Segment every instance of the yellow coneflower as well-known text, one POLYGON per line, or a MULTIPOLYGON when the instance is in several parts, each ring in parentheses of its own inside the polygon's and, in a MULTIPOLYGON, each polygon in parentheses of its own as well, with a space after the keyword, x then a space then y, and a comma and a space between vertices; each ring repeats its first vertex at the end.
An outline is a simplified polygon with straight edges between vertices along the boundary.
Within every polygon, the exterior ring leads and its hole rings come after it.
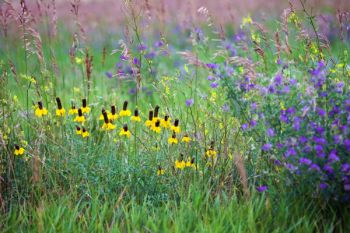
POLYGON ((206 152, 206 156, 210 158, 210 157, 215 158, 216 158, 217 154, 217 153, 214 149, 214 142, 211 142, 211 146, 210 147, 206 152))
POLYGON ((119 112, 120 117, 131 116, 131 114, 130 110, 127 109, 128 103, 128 101, 124 101, 123 108, 120 112, 120 114, 119 112))
POLYGON ((73 115, 78 114, 78 108, 77 110, 74 104, 72 104, 71 108, 70 108, 68 113, 69 115, 73 115))
POLYGON ((107 130, 113 130, 117 127, 113 124, 112 124, 108 118, 107 111, 106 113, 105 109, 102 109, 102 113, 104 120, 104 124, 102 125, 102 129, 107 130))
POLYGON ((171 126, 171 129, 177 133, 180 133, 181 131, 179 124, 179 120, 177 119, 175 119, 174 125, 171 126))
POLYGON ((153 110, 149 111, 149 116, 147 121, 146 119, 145 126, 150 128, 152 126, 153 120, 153 111, 151 111, 153 110))
POLYGON ((35 110, 35 114, 37 117, 41 117, 48 114, 48 113, 47 109, 43 107, 43 105, 41 101, 40 102, 39 100, 38 105, 35 110))
POLYGON ((157 174, 159 176, 164 175, 165 171, 160 165, 158 165, 157 174))
POLYGON ((172 145, 173 144, 178 144, 178 139, 176 138, 176 134, 174 131, 172 135, 169 139, 168 137, 168 143, 172 145))
POLYGON ((175 163, 175 167, 176 169, 180 169, 182 170, 186 167, 186 163, 183 158, 183 156, 181 153, 180 156, 179 160, 176 160, 175 163))
POLYGON ((151 129, 153 131, 157 133, 160 133, 161 132, 160 121, 158 118, 157 122, 154 123, 156 124, 152 124, 151 129))
POLYGON ((184 136, 181 141, 185 143, 190 143, 192 139, 187 135, 184 135, 184 136))
POLYGON ((87 106, 87 100, 86 99, 82 99, 82 108, 81 106, 82 113, 89 113, 91 109, 89 108, 91 107, 87 106))
POLYGON ((152 120, 154 125, 159 119, 158 116, 159 112, 159 108, 161 108, 157 105, 156 105, 154 110, 153 119, 152 120))
POLYGON ((131 121, 140 122, 141 122, 141 119, 139 115, 138 109, 135 109, 134 114, 131 118, 131 121))
POLYGON ((194 157, 190 159, 191 158, 189 158, 186 163, 186 167, 191 167, 196 169, 195 158, 194 157))
POLYGON ((23 155, 25 151, 25 149, 24 148, 17 145, 15 145, 15 149, 14 154, 18 156, 19 155, 23 155))
POLYGON ((56 97, 57 107, 56 112, 56 116, 61 116, 61 117, 65 116, 66 111, 62 106, 62 105, 61 101, 59 97, 56 97))
POLYGON ((85 118, 85 117, 82 112, 82 109, 79 108, 78 111, 78 116, 75 117, 74 122, 77 122, 84 123, 86 119, 85 118))
POLYGON ((121 129, 119 134, 120 136, 124 136, 128 138, 132 137, 131 136, 131 133, 128 129, 127 123, 126 125, 125 123, 122 129, 121 129))
POLYGON ((82 133, 82 131, 80 127, 78 126, 76 126, 76 133, 77 135, 81 135, 82 133))
POLYGON ((117 120, 118 118, 118 114, 116 112, 116 108, 113 104, 111 107, 111 111, 108 115, 108 118, 112 121, 117 120))
POLYGON ((161 127, 166 128, 170 128, 171 124, 171 120, 168 115, 164 116, 164 119, 161 120, 161 127))
POLYGON ((83 127, 82 132, 81 134, 83 138, 88 137, 89 137, 89 132, 84 128, 83 127))

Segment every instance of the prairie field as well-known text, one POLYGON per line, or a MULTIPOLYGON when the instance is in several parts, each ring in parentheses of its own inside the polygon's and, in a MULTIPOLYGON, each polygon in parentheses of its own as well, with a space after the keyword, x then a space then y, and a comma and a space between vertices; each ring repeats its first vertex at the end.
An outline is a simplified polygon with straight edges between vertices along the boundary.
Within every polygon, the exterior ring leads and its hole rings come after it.
POLYGON ((224 0, 212 1, 130 0, 116 1, 62 0, 0 0, 0 232, 270 232, 350 232, 350 2, 341 0, 248 1, 224 0))

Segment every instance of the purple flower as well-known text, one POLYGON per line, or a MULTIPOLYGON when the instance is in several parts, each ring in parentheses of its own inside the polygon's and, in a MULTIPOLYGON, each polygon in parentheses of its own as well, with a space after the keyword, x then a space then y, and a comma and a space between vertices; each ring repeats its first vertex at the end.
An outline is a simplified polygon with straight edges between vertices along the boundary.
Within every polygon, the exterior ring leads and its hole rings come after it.
POLYGON ((248 129, 248 124, 245 123, 241 125, 242 130, 244 131, 248 129))
POLYGON ((335 162, 340 160, 336 153, 336 150, 334 149, 330 152, 329 157, 330 162, 335 162))
POLYGON ((213 81, 215 78, 213 76, 209 75, 207 78, 208 81, 213 81))
POLYGON ((349 173, 350 171, 350 164, 346 163, 344 163, 343 165, 342 163, 341 170, 343 173, 349 173))
POLYGON ((251 120, 250 123, 249 123, 252 128, 256 126, 257 122, 255 120, 251 120))
POLYGON ((325 183, 320 183, 319 188, 321 189, 325 189, 329 186, 325 183))
POLYGON ((266 185, 263 185, 256 187, 256 190, 261 193, 266 191, 268 188, 268 186, 266 185))
POLYGON ((140 60, 139 59, 135 57, 133 60, 133 64, 139 66, 140 66, 140 60))
POLYGON ((280 73, 276 75, 274 79, 274 82, 276 86, 278 86, 282 84, 282 76, 280 73))
POLYGON ((105 75, 108 77, 106 78, 112 78, 113 76, 112 72, 107 71, 106 73, 105 71, 105 75))
POLYGON ((210 87, 214 89, 215 88, 217 88, 219 84, 216 82, 212 82, 210 85, 210 87))
POLYGON ((263 145, 262 148, 263 151, 268 151, 272 148, 272 144, 268 143, 267 143, 263 145))
POLYGON ((312 161, 310 159, 303 157, 299 159, 299 164, 304 164, 308 165, 312 164, 312 161))
POLYGON ((326 164, 323 166, 323 170, 331 174, 333 174, 334 173, 334 169, 328 164, 326 164))
POLYGON ((272 128, 268 128, 267 131, 267 136, 270 137, 274 137, 275 135, 275 133, 273 129, 272 128))
POLYGON ((225 103, 222 107, 222 111, 225 112, 229 112, 230 110, 230 105, 227 103, 225 103))
POLYGON ((285 165, 288 170, 293 171, 297 170, 297 167, 292 164, 288 163, 285 164, 285 165))
POLYGON ((164 42, 160 40, 161 41, 157 41, 154 43, 154 47, 158 48, 163 46, 164 44, 164 42))
POLYGON ((288 148, 285 154, 286 157, 294 156, 298 155, 297 154, 296 150, 292 147, 291 147, 289 148, 288 148))
POLYGON ((326 111, 324 109, 320 108, 318 108, 317 111, 318 115, 322 117, 324 117, 326 115, 326 111))
POLYGON ((143 51, 147 49, 147 46, 146 45, 142 43, 143 44, 138 45, 137 49, 139 50, 137 51, 143 51))
POLYGON ((150 60, 154 59, 156 55, 155 52, 151 52, 144 55, 145 58, 150 60))
POLYGON ((126 54, 127 55, 122 54, 120 57, 121 60, 126 61, 129 59, 128 55, 126 54))
POLYGON ((320 171, 320 167, 316 164, 311 164, 309 168, 311 170, 313 170, 320 171))
POLYGON ((209 63, 205 65, 207 66, 207 68, 212 69, 216 69, 220 66, 214 63, 209 63))
POLYGON ((186 105, 187 107, 191 107, 194 103, 194 99, 192 98, 186 100, 186 105))

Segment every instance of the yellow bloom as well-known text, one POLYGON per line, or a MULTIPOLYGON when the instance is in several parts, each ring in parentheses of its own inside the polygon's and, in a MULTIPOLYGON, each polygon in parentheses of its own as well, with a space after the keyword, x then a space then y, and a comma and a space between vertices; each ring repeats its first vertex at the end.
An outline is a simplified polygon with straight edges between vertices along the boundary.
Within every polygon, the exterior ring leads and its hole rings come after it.
POLYGON ((89 113, 91 111, 90 107, 87 106, 87 100, 86 99, 82 99, 82 108, 81 106, 82 113, 89 113))
POLYGON ((48 114, 48 112, 46 108, 44 108, 41 101, 40 102, 39 100, 38 105, 35 110, 35 114, 37 117, 41 117, 48 114))
POLYGON ((206 156, 210 158, 211 157, 216 158, 217 154, 215 150, 214 149, 210 149, 206 151, 206 156))
POLYGON ((169 116, 166 115, 163 120, 162 118, 161 121, 161 127, 166 128, 170 128, 171 124, 171 118, 170 120, 169 116))
POLYGON ((154 124, 159 120, 158 116, 159 112, 159 106, 157 105, 154 110, 153 120, 152 118, 152 120, 154 124))
POLYGON ((163 168, 159 165, 157 170, 157 174, 158 176, 163 175, 164 175, 165 171, 166 170, 162 169, 163 168))
POLYGON ((128 103, 128 101, 124 101, 123 108, 120 112, 120 114, 119 112, 120 117, 131 116, 131 111, 127 109, 128 103))
POLYGON ((84 127, 81 134, 83 138, 88 137, 89 137, 89 133, 84 127))
POLYGON ((15 145, 15 149, 14 154, 17 155, 23 155, 25 151, 25 149, 24 148, 17 145, 15 145))
POLYGON ((140 116, 132 116, 131 119, 131 121, 140 122, 141 122, 141 120, 140 116))
POLYGON ((180 169, 182 170, 186 167, 186 163, 183 159, 183 155, 181 153, 180 158, 180 159, 175 161, 175 167, 176 169, 180 169))
POLYGON ((57 107, 56 112, 56 116, 63 116, 61 117, 65 116, 66 111, 65 110, 62 106, 62 105, 61 101, 59 97, 56 97, 57 107))
POLYGON ((75 58, 76 65, 77 64, 79 65, 82 64, 83 60, 82 58, 76 57, 75 58))
POLYGON ((145 126, 150 128, 153 124, 153 111, 149 111, 149 117, 147 121, 146 119, 145 126))
POLYGON ((102 129, 109 130, 113 130, 117 127, 115 125, 109 122, 110 123, 105 123, 102 125, 102 129))
POLYGON ((247 17, 243 17, 242 22, 242 26, 245 26, 247 24, 252 24, 253 22, 249 14, 247 17))
POLYGON ((128 138, 132 137, 131 136, 131 133, 128 129, 127 123, 126 125, 125 123, 123 127, 120 131, 119 136, 124 136, 128 138))
POLYGON ((182 138, 182 142, 186 143, 190 143, 192 139, 187 135, 186 135, 182 138))
POLYGON ((78 109, 78 116, 75 117, 74 122, 77 122, 84 123, 86 120, 84 116, 83 114, 82 116, 82 109, 78 109))
POLYGON ((180 127, 179 126, 179 120, 177 119, 175 119, 174 125, 171 126, 171 130, 175 132, 176 133, 180 133, 181 131, 180 127))
POLYGON ((77 135, 81 135, 82 133, 82 131, 80 127, 78 126, 76 126, 76 133, 77 135))
POLYGON ((158 121, 154 123, 156 124, 152 124, 151 129, 153 131, 157 133, 160 133, 161 131, 160 125, 160 121, 158 120, 158 121))
POLYGON ((196 169, 195 158, 190 159, 189 157, 186 163, 186 167, 191 167, 195 169, 196 169))
POLYGON ((172 145, 173 144, 178 144, 178 138, 177 140, 176 135, 174 131, 172 137, 168 138, 168 143, 172 145))
POLYGON ((114 105, 112 106, 111 107, 111 113, 108 114, 108 118, 112 121, 119 119, 118 118, 118 114, 116 113, 116 109, 114 105))
POLYGON ((74 105, 71 107, 71 110, 70 108, 68 114, 71 115, 79 114, 78 113, 78 109, 76 109, 74 105))

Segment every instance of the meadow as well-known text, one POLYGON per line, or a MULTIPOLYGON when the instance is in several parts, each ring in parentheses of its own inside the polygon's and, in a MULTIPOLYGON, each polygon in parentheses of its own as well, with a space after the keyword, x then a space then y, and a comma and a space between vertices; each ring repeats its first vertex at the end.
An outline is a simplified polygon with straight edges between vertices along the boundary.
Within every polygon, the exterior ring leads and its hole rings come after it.
POLYGON ((179 21, 152 10, 153 5, 146 1, 141 4, 128 0, 122 2, 122 14, 119 24, 93 23, 81 13, 82 2, 75 0, 65 4, 69 9, 69 16, 63 17, 54 1, 20 1, 5 1, 0 3, 1 34, 0 41, 0 232, 350 232, 350 202, 350 12, 336 9, 335 5, 327 9, 314 10, 314 6, 302 0, 268 17, 252 14, 244 15, 233 23, 229 21, 221 22, 204 5, 195 10, 198 18, 179 21))

